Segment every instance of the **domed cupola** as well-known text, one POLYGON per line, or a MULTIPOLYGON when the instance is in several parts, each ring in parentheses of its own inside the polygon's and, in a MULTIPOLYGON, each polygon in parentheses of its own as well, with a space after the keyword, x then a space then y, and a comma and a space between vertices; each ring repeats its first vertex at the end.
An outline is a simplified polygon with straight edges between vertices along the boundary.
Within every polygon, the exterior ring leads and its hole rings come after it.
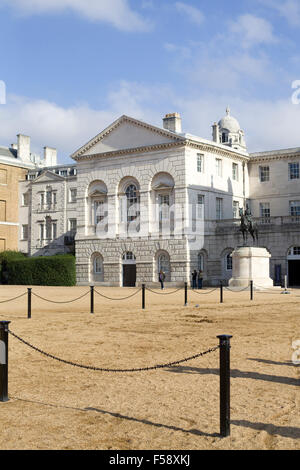
POLYGON ((227 106, 226 115, 218 123, 214 123, 213 128, 213 141, 233 148, 239 150, 245 150, 246 146, 244 136, 244 132, 241 130, 240 125, 236 118, 230 115, 230 110, 227 106))

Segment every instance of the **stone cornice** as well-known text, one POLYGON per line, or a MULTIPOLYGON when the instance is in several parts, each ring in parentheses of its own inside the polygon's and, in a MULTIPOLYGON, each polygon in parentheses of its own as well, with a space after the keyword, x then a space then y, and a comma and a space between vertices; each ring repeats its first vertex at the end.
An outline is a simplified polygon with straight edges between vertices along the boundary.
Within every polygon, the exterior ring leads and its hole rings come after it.
POLYGON ((261 163, 271 161, 289 160, 292 159, 300 159, 300 150, 299 153, 285 153, 281 154, 279 153, 271 155, 266 154, 264 155, 250 156, 249 163, 261 163))
POLYGON ((108 152, 86 155, 79 155, 76 157, 72 157, 77 161, 84 161, 102 158, 113 157, 133 154, 150 152, 154 152, 171 148, 181 147, 185 145, 185 141, 183 140, 176 142, 172 142, 147 146, 132 148, 126 149, 122 149, 108 152))
POLYGON ((213 144, 197 142, 189 139, 185 141, 185 143, 189 147, 198 149, 204 152, 211 152, 223 157, 234 158, 242 162, 248 162, 249 160, 249 156, 238 153, 235 153, 233 149, 233 151, 228 151, 213 144))

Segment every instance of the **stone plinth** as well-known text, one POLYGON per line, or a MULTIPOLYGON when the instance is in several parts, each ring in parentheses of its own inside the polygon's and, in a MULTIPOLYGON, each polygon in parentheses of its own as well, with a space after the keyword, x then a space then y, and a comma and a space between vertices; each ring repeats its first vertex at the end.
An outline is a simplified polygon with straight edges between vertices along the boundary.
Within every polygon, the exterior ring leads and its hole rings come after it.
POLYGON ((264 288, 273 287, 273 281, 270 277, 270 261, 271 255, 265 248, 255 247, 238 247, 232 254, 232 268, 233 276, 229 282, 229 287, 247 287, 250 283, 251 279, 257 288, 264 288))

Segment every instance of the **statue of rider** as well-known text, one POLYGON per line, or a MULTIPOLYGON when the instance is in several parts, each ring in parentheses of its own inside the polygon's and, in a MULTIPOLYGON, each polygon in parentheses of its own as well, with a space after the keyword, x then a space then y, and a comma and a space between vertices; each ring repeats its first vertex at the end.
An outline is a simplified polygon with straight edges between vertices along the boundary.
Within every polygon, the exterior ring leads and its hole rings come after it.
POLYGON ((246 204, 246 208, 244 213, 246 221, 247 221, 250 229, 254 226, 253 225, 252 214, 248 204, 246 204))

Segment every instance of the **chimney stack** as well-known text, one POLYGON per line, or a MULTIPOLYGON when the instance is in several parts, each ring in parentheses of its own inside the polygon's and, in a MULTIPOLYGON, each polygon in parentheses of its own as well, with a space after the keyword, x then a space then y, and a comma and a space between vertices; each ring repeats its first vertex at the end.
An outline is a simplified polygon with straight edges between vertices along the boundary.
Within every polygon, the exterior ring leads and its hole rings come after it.
POLYGON ((17 135, 18 140, 17 149, 17 155, 22 161, 26 162, 30 162, 30 138, 31 137, 20 134, 17 135))
POLYGON ((45 167, 57 166, 57 150, 54 148, 48 147, 44 147, 44 161, 43 163, 45 167))
POLYGON ((179 133, 183 132, 182 131, 181 122, 181 118, 179 113, 173 113, 169 114, 166 114, 165 118, 163 120, 163 128, 172 132, 179 133))
POLYGON ((213 141, 217 143, 220 143, 219 134, 219 127, 217 123, 215 122, 212 127, 213 131, 212 135, 213 137, 213 141))

